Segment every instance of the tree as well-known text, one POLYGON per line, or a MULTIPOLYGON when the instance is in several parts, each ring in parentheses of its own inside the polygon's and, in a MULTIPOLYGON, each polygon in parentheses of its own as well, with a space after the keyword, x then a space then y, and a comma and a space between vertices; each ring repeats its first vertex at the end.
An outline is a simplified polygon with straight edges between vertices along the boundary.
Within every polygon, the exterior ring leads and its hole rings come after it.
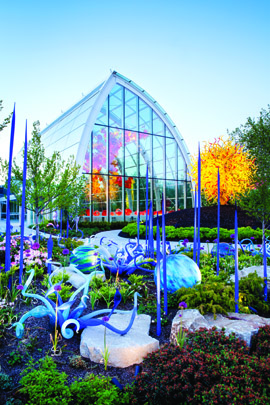
MULTIPOLYGON (((222 138, 214 139, 214 142, 205 143, 201 151, 201 191, 208 202, 217 203, 217 179, 218 167, 220 174, 220 201, 222 205, 226 204, 230 201, 234 201, 235 197, 241 195, 252 186, 252 178, 255 168, 254 163, 254 159, 245 152, 241 146, 232 142, 231 140, 223 140, 222 138)), ((198 181, 198 175, 197 158, 194 157, 191 164, 191 175, 193 180, 197 185, 198 181)))
POLYGON ((265 224, 270 221, 270 104, 268 107, 268 111, 262 109, 259 116, 256 120, 249 117, 246 123, 233 131, 230 135, 233 140, 241 144, 243 148, 249 156, 255 156, 255 162, 256 170, 253 175, 253 180, 254 186, 250 193, 246 193, 240 201, 241 206, 262 222, 264 228, 265 224))
MULTIPOLYGON (((33 124, 32 138, 27 153, 27 168, 26 191, 26 208, 34 212, 36 228, 37 240, 39 240, 39 218, 41 214, 47 214, 61 208, 72 209, 77 203, 77 199, 81 194, 85 187, 85 179, 79 176, 80 166, 75 163, 73 156, 66 162, 61 160, 60 152, 54 152, 50 158, 45 157, 45 150, 41 142, 41 138, 38 121, 33 124)), ((22 193, 23 169, 14 162, 13 164, 11 187, 11 191, 16 197, 19 204, 21 203, 22 193)))
MULTIPOLYGON (((12 113, 10 113, 8 117, 4 119, 5 120, 1 123, 0 124, 0 131, 2 131, 10 122, 12 115, 12 113)), ((1 112, 3 108, 2 104, 3 102, 1 99, 0 102, 0 112, 1 112)))

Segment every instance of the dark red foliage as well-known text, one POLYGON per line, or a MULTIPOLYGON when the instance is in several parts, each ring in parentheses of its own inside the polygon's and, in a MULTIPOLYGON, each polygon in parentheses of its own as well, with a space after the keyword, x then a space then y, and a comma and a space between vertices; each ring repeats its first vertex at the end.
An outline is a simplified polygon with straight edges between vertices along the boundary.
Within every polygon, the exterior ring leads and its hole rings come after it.
POLYGON ((174 403, 179 404, 190 404, 197 405, 205 403, 210 404, 266 404, 270 391, 269 383, 270 379, 270 359, 259 359, 248 354, 248 349, 244 343, 231 336, 227 337, 224 332, 219 332, 214 329, 210 330, 202 329, 193 333, 188 333, 186 346, 182 349, 177 346, 166 344, 159 350, 147 356, 143 364, 143 372, 136 377, 136 382, 131 397, 131 404, 143 404, 148 403, 149 405, 174 403))
POLYGON ((261 357, 269 357, 270 355, 270 325, 266 325, 268 326, 261 327, 258 332, 257 334, 256 334, 252 337, 251 352, 260 358, 261 357))

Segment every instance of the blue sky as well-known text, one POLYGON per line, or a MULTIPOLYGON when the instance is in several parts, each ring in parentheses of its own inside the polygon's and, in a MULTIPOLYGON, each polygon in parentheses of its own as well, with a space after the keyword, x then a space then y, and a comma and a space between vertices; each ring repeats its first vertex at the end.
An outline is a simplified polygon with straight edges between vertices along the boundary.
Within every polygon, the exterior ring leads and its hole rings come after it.
MULTIPOLYGON (((23 146, 25 119, 31 130, 33 121, 40 120, 42 129, 79 100, 110 74, 110 69, 115 70, 134 81, 156 99, 174 121, 184 138, 191 153, 196 153, 198 142, 210 141, 245 123, 248 116, 257 117, 261 109, 270 104, 270 54, 269 50, 270 36, 270 0, 163 0, 128 0, 81 0, 75 1, 65 0, 40 2, 15 0, 11 2, 0 2, 1 25, 0 30, 2 61, 0 65, 0 97, 4 104, 4 109, 0 114, 0 122, 12 109, 16 101, 16 129, 14 154, 23 146)), ((10 128, 0 133, 1 157, 7 158, 10 128)))

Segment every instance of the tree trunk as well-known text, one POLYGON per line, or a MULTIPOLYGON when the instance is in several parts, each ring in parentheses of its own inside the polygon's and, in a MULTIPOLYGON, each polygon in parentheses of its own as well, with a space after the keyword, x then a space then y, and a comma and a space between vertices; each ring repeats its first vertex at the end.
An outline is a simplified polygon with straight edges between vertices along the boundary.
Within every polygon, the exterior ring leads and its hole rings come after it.
POLYGON ((266 249, 265 232, 265 222, 264 219, 262 224, 263 226, 263 241, 262 239, 263 247, 263 260, 264 278, 264 299, 266 303, 267 301, 267 262, 266 249))
POLYGON ((38 208, 36 208, 35 211, 35 217, 36 233, 36 242, 39 243, 39 217, 38 208))

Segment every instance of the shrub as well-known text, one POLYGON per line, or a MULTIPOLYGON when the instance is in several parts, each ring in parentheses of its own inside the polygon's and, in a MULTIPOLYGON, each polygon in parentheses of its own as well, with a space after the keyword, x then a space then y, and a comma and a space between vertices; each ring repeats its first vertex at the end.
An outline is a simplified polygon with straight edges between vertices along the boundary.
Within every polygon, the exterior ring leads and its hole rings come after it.
POLYGON ((193 351, 201 351, 205 353, 218 355, 223 351, 232 350, 230 351, 240 352, 244 354, 249 354, 249 349, 244 341, 238 338, 236 338, 234 332, 228 336, 225 333, 225 328, 219 331, 214 327, 209 330, 202 328, 196 331, 192 332, 188 332, 186 336, 186 340, 188 348, 193 351))
POLYGON ((187 288, 183 287, 179 289, 176 293, 179 301, 185 301, 190 309, 191 308, 198 309, 203 315, 209 312, 213 313, 215 317, 216 313, 222 313, 226 315, 229 311, 234 311, 234 288, 232 284, 228 284, 218 277, 216 276, 212 276, 204 282, 195 286, 191 288, 187 288))
POLYGON ((188 333, 186 346, 182 349, 176 346, 166 344, 159 350, 148 355, 143 362, 143 372, 136 377, 136 383, 129 390, 131 398, 131 404, 147 404, 151 405, 175 403, 200 405, 204 403, 211 404, 228 404, 241 405, 245 403, 256 404, 268 403, 267 398, 270 392, 269 382, 270 372, 270 362, 266 359, 259 359, 248 354, 246 345, 232 336, 226 337, 224 332, 220 333, 213 329, 209 331, 203 329, 192 333, 188 333))
POLYGON ((123 404, 129 404, 129 396, 128 392, 123 393, 115 386, 110 383, 111 379, 108 377, 100 376, 96 376, 93 374, 89 374, 83 379, 73 382, 70 388, 71 392, 73 395, 76 404, 81 405, 87 405, 89 404, 98 405, 123 404))
POLYGON ((66 385, 67 379, 67 374, 58 372, 55 362, 48 356, 47 356, 36 363, 30 362, 28 367, 21 373, 25 375, 21 378, 20 383, 22 385, 21 392, 29 397, 28 398, 27 405, 46 405, 44 404, 52 405, 61 403, 61 405, 66 405, 70 403, 71 399, 71 395, 69 387, 66 385), (39 365, 38 369, 33 369, 38 363, 39 365))
POLYGON ((257 334, 252 337, 251 348, 251 353, 253 353, 260 358, 263 357, 269 357, 270 353, 270 325, 266 325, 266 326, 259 328, 259 330, 257 334))

